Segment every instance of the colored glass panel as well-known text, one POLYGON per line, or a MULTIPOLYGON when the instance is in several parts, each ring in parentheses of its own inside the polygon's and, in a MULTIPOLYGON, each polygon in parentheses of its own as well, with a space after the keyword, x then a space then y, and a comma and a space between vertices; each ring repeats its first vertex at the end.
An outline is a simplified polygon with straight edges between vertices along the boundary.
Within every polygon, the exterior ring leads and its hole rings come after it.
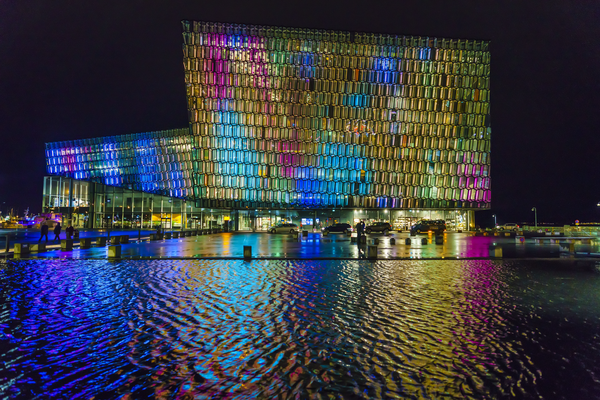
POLYGON ((185 129, 47 144, 47 172, 177 197, 213 202, 228 202, 228 206, 277 207, 488 208, 490 204, 490 56, 487 42, 200 22, 183 21, 183 57, 190 126, 185 129))

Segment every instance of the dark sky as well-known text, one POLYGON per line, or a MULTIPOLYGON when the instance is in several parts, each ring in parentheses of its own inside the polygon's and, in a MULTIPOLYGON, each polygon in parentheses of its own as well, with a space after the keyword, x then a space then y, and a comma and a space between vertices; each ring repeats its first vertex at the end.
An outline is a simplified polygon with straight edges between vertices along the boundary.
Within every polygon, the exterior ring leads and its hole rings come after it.
POLYGON ((0 0, 0 206, 3 212, 9 207, 41 211, 42 178, 45 173, 44 142, 57 141, 186 127, 187 118, 181 47, 182 41, 180 20, 185 19, 441 37, 492 40, 492 211, 479 213, 478 220, 484 226, 495 212, 499 223, 533 221, 532 206, 537 207, 541 222, 600 221, 600 188, 598 176, 600 159, 600 2, 587 0, 507 1, 370 1, 356 2, 315 1, 291 2, 229 1, 51 0, 0 0))

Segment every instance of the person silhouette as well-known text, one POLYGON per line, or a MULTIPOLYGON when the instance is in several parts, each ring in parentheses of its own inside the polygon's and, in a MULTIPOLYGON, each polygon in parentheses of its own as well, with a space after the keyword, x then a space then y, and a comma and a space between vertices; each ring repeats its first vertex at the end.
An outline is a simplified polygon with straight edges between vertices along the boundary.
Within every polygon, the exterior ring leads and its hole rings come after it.
POLYGON ((65 231, 66 233, 66 239, 71 239, 73 238, 73 234, 75 230, 73 226, 70 223, 69 227, 67 227, 65 231))
POLYGON ((46 218, 46 220, 42 222, 41 227, 41 235, 38 241, 39 242, 41 242, 42 238, 46 237, 45 238, 46 244, 48 241, 48 233, 49 229, 48 222, 46 222, 50 219, 46 218))
POLYGON ((60 241, 60 235, 62 227, 61 228, 60 222, 57 222, 56 227, 55 225, 53 232, 54 230, 55 238, 52 240, 60 241))

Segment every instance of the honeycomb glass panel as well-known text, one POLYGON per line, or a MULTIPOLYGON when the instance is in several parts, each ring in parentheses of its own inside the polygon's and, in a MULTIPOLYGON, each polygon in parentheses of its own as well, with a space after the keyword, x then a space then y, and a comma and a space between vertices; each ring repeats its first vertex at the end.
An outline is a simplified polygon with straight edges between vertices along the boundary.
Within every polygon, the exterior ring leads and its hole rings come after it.
POLYGON ((417 208, 432 204, 442 204, 449 208, 490 208, 490 59, 487 42, 469 42, 468 49, 458 48, 462 42, 433 38, 295 29, 187 21, 183 21, 183 63, 190 128, 46 144, 47 173, 158 194, 209 202, 229 202, 228 207, 328 208, 333 207, 417 208))

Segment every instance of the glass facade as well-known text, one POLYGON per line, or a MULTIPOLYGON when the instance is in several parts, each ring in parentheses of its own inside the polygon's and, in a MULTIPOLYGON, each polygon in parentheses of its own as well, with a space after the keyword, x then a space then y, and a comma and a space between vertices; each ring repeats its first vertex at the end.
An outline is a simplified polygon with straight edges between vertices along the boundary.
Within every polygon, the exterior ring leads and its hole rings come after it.
POLYGON ((397 230, 406 230, 417 221, 423 219, 446 219, 448 230, 467 230, 473 226, 473 210, 415 209, 408 210, 338 209, 230 209, 198 207, 197 202, 138 191, 132 189, 56 176, 46 176, 44 180, 43 212, 61 215, 63 223, 71 222, 75 228, 124 229, 156 229, 159 225, 164 229, 170 230, 189 229, 219 229, 225 231, 268 231, 269 227, 281 222, 295 223, 305 229, 318 231, 323 227, 339 222, 355 224, 362 219, 368 224, 381 221, 389 222, 397 230))
POLYGON ((151 132, 62 142, 46 143, 46 152, 47 170, 48 174, 61 175, 76 179, 85 180, 152 193, 181 198, 191 198, 193 195, 191 173, 192 168, 191 155, 191 139, 188 128, 151 132))
MULTIPOLYGON (((190 126, 186 128, 46 144, 47 173, 71 179, 69 193, 78 193, 69 207, 98 207, 112 195, 111 204, 121 204, 122 210, 95 209, 92 225, 100 227, 110 217, 124 225, 152 223, 156 206, 147 207, 144 199, 170 198, 174 208, 184 203, 193 208, 242 210, 230 216, 238 229, 260 230, 278 219, 270 215, 282 209, 280 219, 299 218, 316 225, 317 212, 324 217, 328 210, 338 209, 337 221, 352 222, 357 211, 389 213, 384 219, 402 227, 413 218, 442 218, 462 226, 472 219, 469 210, 490 208, 490 59, 489 42, 217 23, 183 21, 183 59, 190 126), (131 192, 130 201, 118 196, 131 192)), ((67 199, 62 180, 45 179, 44 208, 63 207, 67 199)))
POLYGON ((490 58, 487 42, 369 34, 215 23, 183 21, 184 37, 184 64, 195 167, 194 175, 199 199, 231 199, 254 202, 262 206, 400 208, 490 208, 490 127, 489 88, 490 58))
POLYGON ((120 186, 111 186, 100 183, 84 181, 56 176, 46 176, 44 180, 43 209, 45 213, 62 214, 63 222, 72 221, 74 228, 129 229, 156 229, 159 225, 166 229, 217 229, 230 230, 229 222, 231 215, 229 210, 202 208, 196 206, 195 202, 163 195, 147 193, 120 186))

